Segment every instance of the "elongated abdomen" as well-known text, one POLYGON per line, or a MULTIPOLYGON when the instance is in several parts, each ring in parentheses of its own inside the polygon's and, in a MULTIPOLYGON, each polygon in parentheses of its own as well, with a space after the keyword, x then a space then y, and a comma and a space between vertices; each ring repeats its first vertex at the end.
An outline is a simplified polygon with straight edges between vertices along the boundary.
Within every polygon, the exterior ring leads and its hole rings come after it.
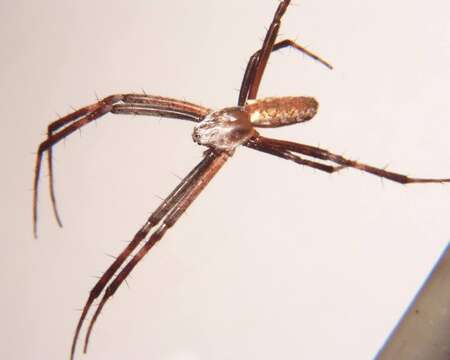
POLYGON ((250 115, 250 122, 256 127, 278 127, 302 122, 310 120, 316 113, 318 109, 318 103, 314 98, 308 97, 272 97, 268 98, 248 101, 244 108, 250 115))

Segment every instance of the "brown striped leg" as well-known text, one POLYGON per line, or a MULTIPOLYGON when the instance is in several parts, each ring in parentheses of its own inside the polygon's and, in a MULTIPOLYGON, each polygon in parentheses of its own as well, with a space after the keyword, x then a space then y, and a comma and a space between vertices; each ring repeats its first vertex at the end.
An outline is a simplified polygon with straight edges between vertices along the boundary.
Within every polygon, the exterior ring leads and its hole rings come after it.
MULTIPOLYGON (((50 147, 47 151, 48 166, 49 182, 49 187, 50 197, 54 215, 56 220, 59 227, 63 227, 63 225, 59 213, 57 205, 54 186, 53 167, 53 159, 52 148, 50 147)), ((51 125, 50 127, 49 125, 47 133, 47 138, 50 138, 52 135, 51 125)), ((34 234, 36 238, 36 229, 34 225, 34 234)), ((33 205, 33 212, 36 211, 33 205)), ((35 198, 34 201, 35 202, 38 200, 35 198)), ((34 214, 33 216, 34 220, 35 218, 34 214)), ((36 197, 38 195, 33 195, 36 197)))
POLYGON ((86 352, 91 332, 95 323, 105 304, 127 277, 129 274, 148 252, 163 236, 168 229, 173 226, 180 217, 191 204, 228 159, 230 155, 225 152, 219 153, 209 150, 201 164, 204 164, 201 170, 190 180, 187 188, 182 197, 179 201, 168 204, 166 214, 158 228, 153 233, 149 239, 119 273, 106 289, 102 299, 89 325, 85 340, 84 352, 86 352))
POLYGON ((256 98, 257 92, 269 57, 277 37, 281 23, 281 19, 284 14, 289 6, 290 0, 283 0, 279 5, 275 13, 274 17, 270 26, 266 34, 260 54, 255 61, 255 66, 254 75, 249 77, 248 95, 247 98, 252 99, 256 98))
POLYGON ((443 183, 450 182, 450 178, 417 178, 409 177, 405 175, 389 171, 352 160, 346 158, 340 155, 334 154, 326 150, 313 146, 286 141, 273 139, 260 136, 254 139, 254 141, 263 146, 277 149, 281 151, 286 151, 298 153, 323 160, 330 161, 345 167, 352 167, 365 172, 396 182, 403 184, 422 183, 443 183))
POLYGON ((37 221, 37 187, 39 179, 40 167, 42 155, 45 150, 47 149, 49 178, 49 186, 51 201, 55 217, 57 221, 58 225, 62 227, 61 219, 57 207, 54 187, 52 145, 68 135, 72 132, 84 125, 84 124, 74 128, 74 130, 52 143, 51 139, 55 139, 55 131, 70 124, 90 116, 95 113, 95 116, 90 121, 102 116, 109 111, 109 109, 113 104, 122 100, 123 95, 112 95, 94 104, 82 108, 73 112, 49 124, 47 131, 47 140, 42 143, 39 147, 36 164, 33 195, 33 224, 34 236, 37 237, 37 231, 36 227, 37 221), (44 143, 50 143, 50 145, 46 147, 44 143), (45 149, 41 150, 42 146, 45 149))
POLYGON ((275 44, 276 38, 278 34, 281 23, 281 19, 289 6, 290 0, 284 0, 279 5, 275 13, 274 17, 265 37, 262 48, 251 57, 248 63, 241 87, 238 103, 239 106, 244 106, 247 99, 255 99, 257 95, 261 80, 263 75, 270 55, 272 51, 275 51, 284 47, 291 46, 301 51, 327 66, 331 68, 330 64, 301 46, 290 40, 285 40, 275 44))
POLYGON ((133 239, 100 278, 90 292, 88 299, 85 304, 74 334, 71 350, 71 359, 73 359, 75 354, 76 346, 80 331, 86 316, 95 299, 100 295, 113 276, 122 265, 127 258, 136 248, 148 234, 150 230, 162 220, 168 213, 175 206, 180 202, 198 179, 211 165, 213 158, 209 153, 181 182, 169 195, 159 207, 155 210, 141 229, 136 234, 133 239))
POLYGON ((298 164, 308 166, 316 169, 322 171, 329 173, 334 173, 346 167, 344 166, 337 166, 329 165, 314 161, 304 159, 299 156, 294 154, 290 151, 282 150, 278 147, 272 146, 257 141, 257 139, 253 138, 248 141, 245 145, 253 149, 273 155, 287 160, 290 160, 298 164))
MULTIPOLYGON (((256 52, 250 57, 242 82, 239 97, 238 105, 243 107, 248 99, 254 99, 249 97, 249 89, 251 86, 255 75, 259 57, 261 53, 262 49, 256 52)), ((287 47, 291 47, 300 51, 306 55, 319 62, 330 69, 332 69, 332 65, 304 47, 291 40, 287 39, 288 40, 283 40, 274 44, 271 52, 273 52, 287 47)), ((255 99, 257 94, 258 88, 257 87, 254 97, 255 99)))
POLYGON ((94 104, 84 107, 55 121, 48 126, 48 139, 40 144, 37 155, 33 191, 33 226, 34 236, 37 237, 37 205, 38 195, 37 190, 43 153, 47 150, 48 156, 49 181, 51 201, 58 224, 61 225, 60 217, 58 213, 54 188, 54 183, 52 155, 52 147, 57 143, 78 129, 109 112, 118 113, 144 115, 155 115, 175 118, 198 122, 211 110, 191 103, 174 99, 148 95, 136 94, 119 94, 107 97, 94 104))
POLYGON ((198 116, 191 114, 182 113, 165 110, 158 109, 145 107, 140 104, 116 104, 111 111, 111 113, 116 114, 126 114, 139 115, 160 117, 171 118, 175 119, 188 120, 198 122, 198 116))
POLYGON ((172 98, 151 95, 143 94, 125 94, 123 101, 126 104, 141 104, 145 107, 150 108, 171 111, 193 116, 192 117, 196 119, 191 120, 197 122, 202 120, 206 115, 212 111, 212 110, 196 104, 189 102, 172 98))

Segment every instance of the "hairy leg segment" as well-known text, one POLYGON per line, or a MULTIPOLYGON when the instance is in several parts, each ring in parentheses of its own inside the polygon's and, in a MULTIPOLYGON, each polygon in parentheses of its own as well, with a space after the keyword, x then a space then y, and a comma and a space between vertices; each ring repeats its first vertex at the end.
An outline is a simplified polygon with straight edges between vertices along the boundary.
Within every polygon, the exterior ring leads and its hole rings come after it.
POLYGON ((128 114, 152 116, 160 116, 197 122, 201 121, 211 110, 198 105, 183 101, 170 98, 141 94, 120 94, 109 96, 91 105, 86 106, 51 123, 48 127, 48 138, 40 144, 38 149, 35 168, 35 173, 33 185, 33 228, 34 236, 37 237, 37 221, 38 187, 43 154, 47 151, 48 160, 49 182, 50 193, 52 205, 56 219, 59 225, 62 226, 61 219, 57 207, 54 185, 54 181, 52 155, 52 147, 59 142, 77 130, 108 113, 121 114, 128 114))

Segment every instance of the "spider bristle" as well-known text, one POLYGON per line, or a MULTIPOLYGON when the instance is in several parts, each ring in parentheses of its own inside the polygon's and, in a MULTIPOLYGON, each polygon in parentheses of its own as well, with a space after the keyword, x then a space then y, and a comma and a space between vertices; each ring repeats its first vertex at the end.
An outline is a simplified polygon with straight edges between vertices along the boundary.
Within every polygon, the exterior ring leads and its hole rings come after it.
POLYGON ((180 180, 184 179, 182 177, 173 172, 169 172, 178 179, 180 180))
POLYGON ((166 200, 162 197, 156 194, 154 194, 152 195, 162 201, 166 200))

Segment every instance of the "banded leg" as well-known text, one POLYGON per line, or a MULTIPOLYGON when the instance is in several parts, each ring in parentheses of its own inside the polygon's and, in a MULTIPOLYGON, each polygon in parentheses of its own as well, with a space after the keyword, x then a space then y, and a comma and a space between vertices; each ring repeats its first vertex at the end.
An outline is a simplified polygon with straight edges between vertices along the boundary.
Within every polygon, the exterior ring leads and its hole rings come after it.
POLYGON ((332 67, 329 63, 319 57, 302 46, 297 44, 291 40, 287 40, 281 41, 275 44, 276 38, 278 34, 281 23, 281 19, 290 3, 290 0, 284 0, 278 6, 271 24, 267 32, 261 49, 251 56, 246 69, 240 91, 238 105, 243 106, 247 99, 255 99, 260 85, 261 80, 271 52, 290 46, 302 52, 325 65, 331 69, 332 67))
MULTIPOLYGON (((63 227, 63 225, 59 213, 57 205, 55 191, 54 187, 53 166, 53 159, 52 148, 50 147, 47 151, 48 165, 49 183, 49 187, 50 197, 54 215, 56 220, 59 227, 63 227)), ((53 133, 50 124, 47 131, 47 138, 51 137, 53 133)), ((34 202, 37 202, 36 196, 38 195, 34 195, 34 202)), ((36 238, 36 230, 34 225, 34 234, 36 238)), ((33 213, 36 211, 33 204, 33 213)), ((35 219, 35 215, 33 215, 33 219, 35 219)))
MULTIPOLYGON (((256 89, 253 97, 249 97, 249 90, 254 80, 256 72, 256 68, 262 49, 260 49, 253 54, 250 58, 248 63, 246 69, 242 82, 240 90, 238 105, 240 106, 244 106, 247 100, 256 98, 259 87, 259 83, 256 89)), ((274 44, 271 53, 276 51, 287 47, 291 47, 295 49, 300 51, 306 55, 319 62, 330 69, 333 68, 331 64, 314 53, 310 51, 304 47, 291 40, 287 39, 288 40, 283 40, 274 44)), ((265 68, 261 71, 264 72, 265 68)))
POLYGON ((40 144, 37 155, 33 191, 33 226, 34 236, 37 237, 37 205, 38 195, 37 190, 43 153, 47 150, 48 156, 49 180, 50 194, 53 208, 58 224, 61 225, 61 221, 57 208, 54 187, 53 165, 52 158, 52 147, 61 140, 68 136, 78 129, 99 118, 107 113, 147 115, 168 117, 198 122, 211 110, 191 103, 170 98, 140 94, 121 94, 110 96, 103 99, 94 104, 82 108, 55 121, 48 126, 48 138, 40 144))
POLYGON ((346 167, 344 166, 337 166, 329 165, 314 161, 304 159, 299 156, 294 154, 290 151, 282 150, 278 147, 263 143, 258 141, 258 138, 251 138, 245 145, 253 149, 266 153, 288 160, 290 160, 298 164, 308 166, 321 171, 328 173, 334 173, 346 167))
POLYGON ((254 140, 261 145, 260 146, 278 149, 278 150, 298 153, 323 160, 330 161, 345 167, 351 167, 401 184, 424 183, 441 183, 450 182, 450 178, 415 178, 400 174, 348 159, 340 155, 335 154, 320 148, 308 145, 292 142, 268 138, 260 136, 254 140))
MULTIPOLYGON (((48 125, 47 132, 47 141, 54 136, 54 132, 61 128, 102 108, 102 107, 110 105, 121 100, 120 95, 112 95, 94 104, 84 107, 57 120, 48 125)), ((62 227, 62 222, 58 211, 54 187, 52 146, 47 148, 49 180, 49 188, 51 201, 54 214, 59 226, 62 227)), ((42 155, 38 149, 38 157, 36 163, 35 177, 34 181, 33 210, 33 221, 34 235, 36 238, 37 204, 37 183, 39 179, 40 164, 42 155)), ((99 114, 98 117, 102 116, 104 114, 99 114)), ((39 148, 40 149, 43 143, 39 148)))
POLYGON ((75 358, 74 357, 76 346, 80 331, 89 310, 95 300, 102 292, 117 271, 129 256, 143 240, 147 236, 151 229, 159 223, 167 214, 172 208, 176 204, 181 200, 197 179, 199 175, 203 173, 211 165, 212 159, 208 156, 198 164, 181 182, 168 196, 164 201, 151 215, 144 225, 135 235, 133 239, 103 274, 92 289, 86 302, 83 308, 82 313, 77 324, 71 347, 71 359, 75 358))
POLYGON ((167 212, 160 225, 150 237, 149 239, 119 273, 106 289, 102 299, 89 325, 85 340, 84 351, 86 353, 91 332, 96 321, 104 306, 109 299, 128 276, 129 274, 148 252, 163 236, 169 228, 173 226, 180 217, 191 204, 228 159, 230 155, 224 152, 218 154, 210 149, 201 164, 205 165, 194 175, 181 198, 177 201, 172 201, 166 208, 167 212))

